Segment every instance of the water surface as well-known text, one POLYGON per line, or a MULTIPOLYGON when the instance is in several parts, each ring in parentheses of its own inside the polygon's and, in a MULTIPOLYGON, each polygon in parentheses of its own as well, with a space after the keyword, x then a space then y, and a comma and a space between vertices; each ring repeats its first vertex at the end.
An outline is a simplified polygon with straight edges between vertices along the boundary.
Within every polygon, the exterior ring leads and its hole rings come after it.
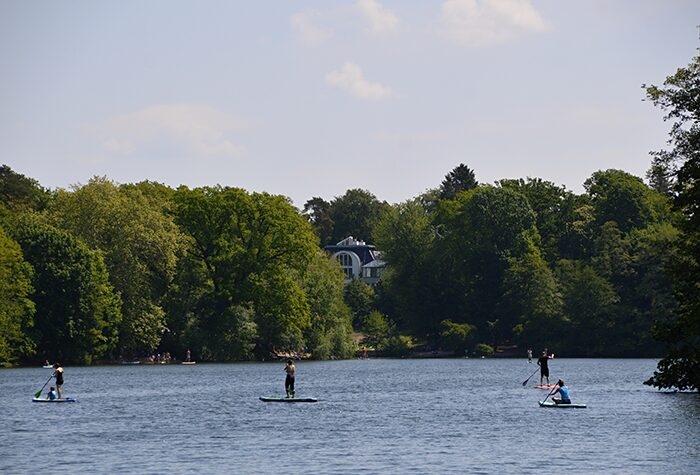
POLYGON ((0 473, 174 473, 371 473, 590 473, 683 474, 696 473, 700 463, 700 399, 697 394, 665 394, 640 384, 654 371, 656 360, 588 359, 556 359, 550 363, 551 376, 563 378, 570 386, 573 401, 589 404, 587 409, 542 409, 536 402, 548 393, 528 386, 540 382, 537 374, 526 388, 521 384, 537 367, 523 360, 473 359, 405 360, 384 359, 297 363, 297 395, 320 398, 317 404, 262 403, 258 396, 284 395, 283 363, 270 363, 66 367, 64 394, 80 399, 77 404, 35 404, 30 399, 50 375, 50 370, 30 368, 0 370, 0 381, 5 403, 0 409, 0 473))

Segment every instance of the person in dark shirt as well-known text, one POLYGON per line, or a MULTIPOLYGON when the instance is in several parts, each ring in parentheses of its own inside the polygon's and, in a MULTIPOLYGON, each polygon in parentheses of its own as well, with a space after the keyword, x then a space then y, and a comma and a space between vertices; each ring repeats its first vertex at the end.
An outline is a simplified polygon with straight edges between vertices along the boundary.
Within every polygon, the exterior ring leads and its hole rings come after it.
POLYGON ((294 384, 295 382, 295 366, 292 360, 288 359, 286 362, 285 371, 286 372, 285 387, 286 393, 288 398, 294 398, 295 392, 294 384))
POLYGON ((64 381, 64 370, 58 362, 54 364, 54 376, 56 380, 56 387, 59 399, 63 397, 62 388, 64 381))
POLYGON ((544 383, 544 378, 546 378, 547 386, 551 385, 550 384, 548 364, 549 357, 547 354, 547 350, 544 350, 541 357, 538 359, 537 363, 540 367, 540 371, 541 375, 540 380, 541 387, 544 383))

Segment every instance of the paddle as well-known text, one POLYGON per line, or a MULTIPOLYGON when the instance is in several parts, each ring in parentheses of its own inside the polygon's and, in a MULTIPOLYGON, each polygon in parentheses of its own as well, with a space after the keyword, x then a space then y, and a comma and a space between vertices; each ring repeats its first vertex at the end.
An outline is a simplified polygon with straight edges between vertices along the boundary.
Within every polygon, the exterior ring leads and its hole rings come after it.
POLYGON ((42 392, 45 387, 54 376, 55 373, 53 373, 44 384, 40 390, 34 394, 35 399, 40 397, 42 392))
POLYGON ((522 384, 524 387, 528 382, 540 369, 539 367, 538 367, 522 384))
POLYGON ((544 405, 544 404, 547 400, 555 391, 558 387, 558 385, 555 385, 551 390, 547 396, 546 396, 544 400, 540 402, 540 405, 544 405))

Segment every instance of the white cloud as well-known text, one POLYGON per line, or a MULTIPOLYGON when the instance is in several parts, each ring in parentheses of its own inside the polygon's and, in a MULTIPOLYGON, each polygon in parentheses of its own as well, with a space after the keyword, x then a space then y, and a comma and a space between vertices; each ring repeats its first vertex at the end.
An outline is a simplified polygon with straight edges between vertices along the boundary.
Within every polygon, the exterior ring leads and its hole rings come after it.
POLYGON ((292 27, 298 38, 302 43, 309 45, 314 45, 322 43, 333 35, 333 30, 329 28, 325 28, 317 25, 317 21, 320 16, 318 12, 313 11, 297 12, 291 16, 291 21, 292 27))
POLYGON ((369 31, 373 33, 394 33, 398 31, 399 19, 397 15, 392 11, 383 6, 376 0, 357 0, 356 6, 364 17, 368 24, 369 31))
POLYGON ((346 62, 340 70, 334 71, 326 75, 325 80, 328 85, 350 92, 353 96, 363 99, 382 99, 387 98, 393 95, 393 91, 388 87, 378 83, 373 83, 366 80, 360 67, 354 63, 346 62))
POLYGON ((443 3, 439 20, 439 25, 442 33, 451 39, 466 46, 480 46, 507 42, 520 34, 545 32, 549 29, 542 17, 532 5, 530 0, 448 0, 443 3))
POLYGON ((150 106, 134 112, 111 118, 98 124, 88 124, 84 128, 95 135, 106 152, 118 155, 131 156, 137 154, 175 156, 191 156, 196 158, 213 157, 235 157, 241 155, 242 147, 236 144, 230 136, 234 132, 239 131, 246 126, 244 121, 232 117, 221 111, 203 104, 166 104, 150 106))

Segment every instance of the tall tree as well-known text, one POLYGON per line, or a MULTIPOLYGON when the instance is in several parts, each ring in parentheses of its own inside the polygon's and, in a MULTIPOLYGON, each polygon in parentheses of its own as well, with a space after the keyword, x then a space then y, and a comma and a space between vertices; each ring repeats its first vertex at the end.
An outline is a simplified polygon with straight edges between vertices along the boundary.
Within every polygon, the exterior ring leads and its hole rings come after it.
POLYGON ((623 171, 610 169, 596 172, 583 184, 591 197, 595 210, 597 222, 601 225, 609 221, 615 221, 620 229, 624 232, 628 232, 634 228, 641 228, 652 222, 656 222, 666 216, 668 212, 666 201, 662 196, 652 191, 641 179, 623 171))
POLYGON ((449 172, 445 177, 441 184, 439 191, 440 199, 454 199, 458 193, 471 190, 478 185, 474 172, 467 166, 463 164, 460 164, 449 172))
POLYGON ((322 245, 330 244, 332 240, 334 223, 331 214, 331 204, 319 197, 313 197, 304 204, 303 212, 313 227, 322 245))
POLYGON ((50 194, 47 190, 40 186, 36 180, 15 172, 8 165, 2 165, 0 168, 0 202, 9 208, 21 208, 26 207, 37 210, 44 208, 50 199, 50 194))
MULTIPOLYGON (((208 283, 201 300, 207 312, 200 311, 199 329, 215 339, 222 328, 234 333, 240 332, 257 339, 256 354, 263 357, 274 346, 298 350, 303 344, 303 333, 310 324, 310 309, 300 282, 294 277, 294 273, 306 268, 317 251, 317 240, 310 225, 284 197, 260 193, 250 193, 238 188, 210 187, 192 189, 182 186, 174 194, 176 221, 191 238, 191 258, 203 267, 208 283), (255 325, 255 333, 247 320, 232 320, 226 310, 242 306, 251 310, 250 319, 255 325)), ((212 357, 219 359, 242 359, 248 356, 244 353, 232 354, 222 347, 212 357)))
POLYGON ((700 56, 696 56, 687 67, 679 68, 676 73, 666 78, 663 86, 645 86, 647 98, 666 113, 665 119, 672 121, 668 149, 654 153, 654 161, 661 164, 675 174, 675 193, 674 206, 683 216, 680 244, 683 253, 681 263, 675 270, 676 290, 680 305, 677 317, 657 322, 656 337, 666 344, 668 353, 658 364, 658 369, 646 383, 662 388, 667 387, 700 390, 700 56))
POLYGON ((555 263, 561 257, 560 243, 575 210, 584 203, 573 194, 564 188, 539 178, 527 178, 527 180, 519 179, 507 179, 498 181, 499 186, 516 191, 526 197, 535 214, 535 223, 541 238, 541 246, 545 259, 551 264, 555 263))
POLYGON ((350 310, 343 300, 344 282, 345 275, 340 268, 336 259, 329 259, 324 252, 318 251, 306 269, 302 271, 300 279, 305 290, 310 311, 310 325, 305 331, 305 340, 314 359, 345 358, 352 356, 352 318, 350 310))
POLYGON ((10 238, 0 225, 0 366, 8 366, 16 363, 21 358, 32 355, 35 350, 34 344, 30 336, 30 332, 33 326, 35 309, 34 304, 29 298, 33 290, 31 284, 32 268, 24 259, 19 244, 10 238))
POLYGON ((173 278, 178 252, 182 245, 183 237, 173 220, 165 211, 170 206, 165 192, 157 193, 154 188, 145 184, 120 187, 105 178, 95 177, 85 185, 75 187, 71 192, 60 190, 50 208, 53 222, 77 236, 91 247, 103 251, 109 272, 110 280, 122 299, 123 320, 120 332, 120 350, 126 354, 139 354, 153 351, 158 345, 165 328, 165 313, 162 307, 162 301, 173 278))
POLYGON ((362 279, 355 279, 345 286, 344 293, 344 300, 350 309, 353 317, 353 328, 360 329, 364 320, 374 308, 375 293, 372 287, 364 282, 362 279))
POLYGON ((388 207, 387 203, 381 202, 370 192, 360 189, 349 189, 343 196, 337 197, 331 202, 331 218, 334 224, 332 239, 333 244, 349 236, 366 241, 372 241, 374 234, 374 229, 382 211, 388 207))
POLYGON ((28 223, 18 226, 14 233, 26 260, 34 269, 32 284, 34 290, 31 297, 36 306, 34 336, 38 351, 60 361, 88 364, 95 359, 105 355, 116 346, 121 315, 119 299, 109 282, 107 270, 100 253, 89 248, 72 235, 48 225, 37 223, 28 223))
POLYGON ((438 295, 433 295, 431 284, 437 277, 432 267, 431 256, 437 234, 429 215, 419 200, 410 200, 391 207, 384 211, 375 231, 376 244, 382 253, 382 258, 388 265, 381 281, 381 289, 395 311, 390 317, 406 328, 418 334, 434 333, 439 330, 439 323, 442 318, 438 309, 433 306, 442 300, 438 295))
POLYGON ((437 220, 444 230, 444 238, 438 241, 438 253, 441 272, 442 287, 450 290, 456 303, 453 307, 456 314, 451 320, 475 325, 482 338, 488 331, 486 322, 498 320, 498 307, 504 295, 504 279, 512 259, 518 259, 534 251, 537 234, 535 226, 535 215, 524 196, 510 189, 482 186, 457 196, 456 200, 442 202, 437 220))

